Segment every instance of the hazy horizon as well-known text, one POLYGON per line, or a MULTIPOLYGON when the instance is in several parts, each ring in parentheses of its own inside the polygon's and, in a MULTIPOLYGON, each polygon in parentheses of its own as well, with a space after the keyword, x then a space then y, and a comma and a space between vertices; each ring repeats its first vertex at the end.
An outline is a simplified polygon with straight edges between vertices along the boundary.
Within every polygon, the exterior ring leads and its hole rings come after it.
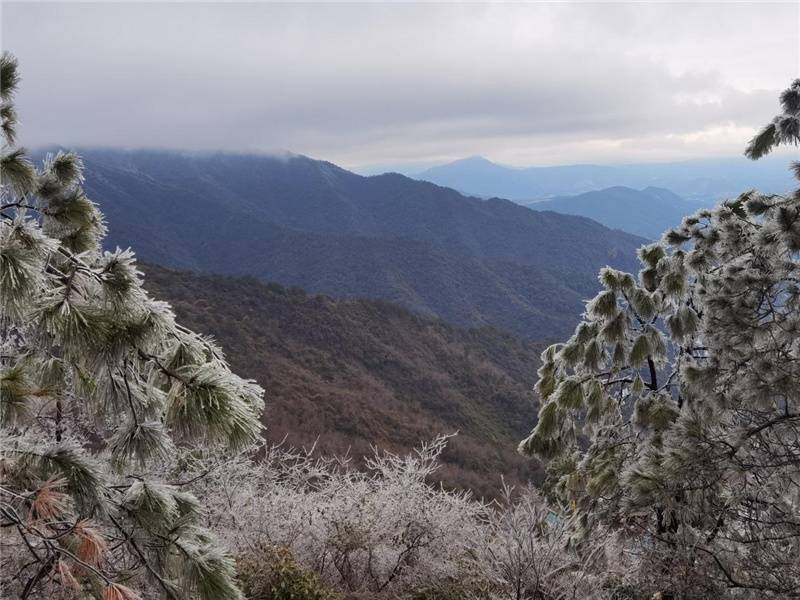
POLYGON ((477 154, 509 166, 659 162, 739 156, 748 139, 777 108, 776 96, 800 71, 800 6, 786 3, 732 4, 352 4, 342 5, 203 3, 2 3, 2 46, 19 56, 23 78, 18 97, 21 141, 30 147, 49 145, 132 147, 250 152, 284 150, 327 160, 357 171, 374 171, 381 165, 410 172, 477 154), (742 43, 759 30, 771 32, 741 53, 742 43))
POLYGON ((479 154, 438 161, 401 163, 350 165, 341 164, 325 156, 317 156, 289 150, 202 148, 198 149, 175 147, 106 145, 96 144, 47 144, 28 148, 32 155, 41 155, 61 148, 75 151, 79 153, 89 151, 154 152, 164 152, 187 156, 226 155, 261 156, 282 159, 302 157, 317 161, 329 162, 359 175, 368 176, 386 173, 398 173, 413 178, 431 169, 473 160, 482 160, 504 168, 522 171, 526 169, 537 168, 588 166, 611 167, 671 165, 685 163, 724 163, 735 162, 739 159, 745 164, 754 168, 770 169, 777 162, 786 165, 787 174, 793 153, 793 148, 781 148, 758 161, 752 161, 746 158, 743 153, 736 155, 724 155, 669 159, 636 160, 566 162, 554 164, 526 164, 518 165, 510 164, 479 154))

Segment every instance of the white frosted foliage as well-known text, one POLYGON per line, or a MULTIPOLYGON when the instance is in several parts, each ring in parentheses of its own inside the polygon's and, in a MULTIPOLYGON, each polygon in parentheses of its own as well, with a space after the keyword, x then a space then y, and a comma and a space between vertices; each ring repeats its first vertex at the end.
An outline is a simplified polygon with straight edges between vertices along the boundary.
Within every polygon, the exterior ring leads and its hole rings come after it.
MULTIPOLYGON (((800 370, 800 192, 769 196, 749 191, 716 207, 686 218, 678 229, 665 233, 661 242, 640 249, 642 268, 637 278, 605 268, 599 276, 604 290, 587 304, 584 320, 570 340, 545 352, 537 388, 541 397, 540 421, 519 449, 549 461, 549 486, 570 512, 577 536, 586 536, 599 527, 610 527, 627 539, 632 556, 647 553, 661 556, 663 580, 652 589, 679 597, 733 590, 784 597, 800 593, 800 370), (591 391, 592 401, 583 403, 567 394, 576 381, 591 391), (695 571, 706 586, 692 592, 677 580, 695 571)), ((800 142, 800 79, 781 95, 783 113, 751 142, 746 154, 754 159, 767 153, 775 144, 800 142)))

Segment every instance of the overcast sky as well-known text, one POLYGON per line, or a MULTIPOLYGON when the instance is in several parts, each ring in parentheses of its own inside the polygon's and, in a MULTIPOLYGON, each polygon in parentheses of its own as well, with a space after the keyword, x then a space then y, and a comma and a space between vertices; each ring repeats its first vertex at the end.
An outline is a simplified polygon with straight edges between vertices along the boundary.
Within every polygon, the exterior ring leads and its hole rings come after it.
POLYGON ((2 46, 19 56, 24 80, 18 96, 21 141, 29 147, 53 144, 271 151, 283 149, 329 160, 347 167, 436 163, 477 154, 514 165, 653 161, 740 154, 751 134, 777 112, 777 93, 800 74, 800 5, 796 3, 633 4, 243 4, 221 3, 146 4, 2 3, 2 46))

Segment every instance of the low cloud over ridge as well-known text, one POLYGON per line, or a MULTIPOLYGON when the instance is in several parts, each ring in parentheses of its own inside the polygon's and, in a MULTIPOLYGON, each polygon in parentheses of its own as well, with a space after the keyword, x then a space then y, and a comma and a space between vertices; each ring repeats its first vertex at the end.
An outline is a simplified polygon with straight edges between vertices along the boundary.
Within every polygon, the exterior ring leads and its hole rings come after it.
POLYGON ((3 8, 3 47, 19 55, 24 78, 19 97, 22 141, 30 146, 54 144, 237 150, 285 149, 328 159, 350 167, 372 163, 438 162, 478 153, 511 164, 660 160, 739 154, 747 138, 776 111, 776 93, 798 74, 798 4, 646 4, 286 5, 264 4, 5 4, 3 8))

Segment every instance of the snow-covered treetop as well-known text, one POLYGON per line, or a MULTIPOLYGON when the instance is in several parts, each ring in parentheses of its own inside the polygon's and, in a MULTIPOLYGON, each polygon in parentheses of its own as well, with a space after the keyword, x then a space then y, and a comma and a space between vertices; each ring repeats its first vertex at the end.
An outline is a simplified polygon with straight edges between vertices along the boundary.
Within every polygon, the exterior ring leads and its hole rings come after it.
MULTIPOLYGON (((685 218, 681 226, 665 234, 661 242, 641 248, 639 276, 606 268, 599 274, 603 290, 587 304, 583 320, 571 338, 544 351, 537 386, 541 402, 538 424, 519 449, 549 461, 553 492, 570 508, 580 530, 587 532, 598 522, 674 544, 677 536, 716 565, 717 575, 732 587, 752 587, 779 594, 798 589, 800 578, 797 565, 787 569, 787 548, 797 556, 800 524, 779 515, 800 515, 800 190, 782 197, 747 191, 735 199, 685 218), (749 567, 740 559, 750 555, 749 567), (759 550, 754 562, 750 550, 759 550)), ((800 83, 799 79, 780 96, 783 112, 751 141, 745 153, 754 160, 778 145, 800 142, 800 83)), ((800 178, 800 162, 791 166, 800 178)))
POLYGON ((61 590, 103 590, 106 598, 130 600, 138 595, 133 589, 148 582, 169 597, 238 598, 231 560, 198 523, 201 508, 197 499, 179 486, 150 476, 175 459, 176 447, 193 447, 197 453, 216 444, 240 451, 259 438, 263 391, 254 383, 233 375, 214 342, 178 325, 170 306, 149 296, 131 250, 103 251, 101 244, 106 229, 101 212, 82 190, 82 162, 77 154, 61 152, 50 156, 36 169, 15 142, 14 91, 19 80, 15 58, 5 53, 0 64, 2 136, 0 203, 0 384, 0 422, 2 426, 0 510, 4 536, 3 555, 13 557, 14 568, 4 582, 27 597, 35 593, 49 598, 54 586, 61 590))

